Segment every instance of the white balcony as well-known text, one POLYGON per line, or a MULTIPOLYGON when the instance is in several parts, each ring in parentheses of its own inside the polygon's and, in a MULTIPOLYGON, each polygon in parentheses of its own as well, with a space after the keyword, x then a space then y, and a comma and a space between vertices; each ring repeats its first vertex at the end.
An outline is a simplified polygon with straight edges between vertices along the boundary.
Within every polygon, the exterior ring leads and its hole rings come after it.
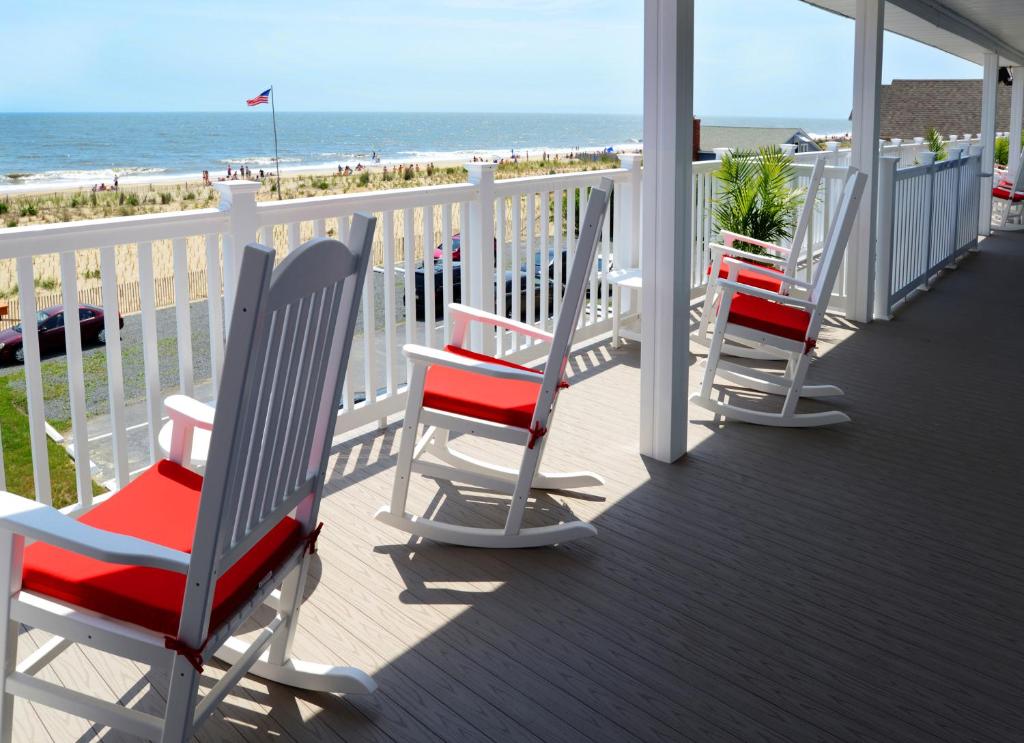
MULTIPOLYGON (((378 214, 377 244, 337 420, 322 520, 326 522, 296 641, 296 654, 365 669, 381 687, 373 698, 307 693, 247 677, 199 730, 200 740, 950 740, 1011 740, 1024 728, 1020 707, 1021 527, 1019 452, 1024 414, 1017 392, 1024 355, 1020 329, 1024 238, 1003 231, 988 238, 989 135, 941 163, 923 163, 920 145, 906 144, 797 155, 796 183, 808 178, 813 157, 828 162, 799 269, 811 274, 836 208, 837 186, 851 164, 869 166, 873 194, 829 305, 833 310, 815 350, 814 372, 846 389, 839 406, 854 422, 808 433, 725 422, 695 407, 657 427, 699 380, 700 354, 665 368, 672 347, 695 322, 707 279, 716 163, 685 163, 670 189, 677 120, 661 117, 644 172, 637 157, 615 170, 495 181, 488 167, 472 166, 466 184, 257 204, 248 183, 225 184, 219 209, 0 230, 0 258, 17 260, 20 316, 34 316, 37 264, 59 264, 64 305, 77 303, 77 255, 99 249, 107 344, 83 351, 74 314, 66 327, 66 402, 74 483, 55 489, 46 416, 54 394, 36 334, 26 335, 24 372, 35 492, 22 494, 78 512, 161 457, 162 398, 178 390, 212 401, 221 374, 240 245, 258 239, 282 256, 313 235, 345 236, 355 211, 378 214), (452 331, 445 307, 453 299, 550 328, 560 312, 562 282, 587 193, 603 174, 614 178, 615 191, 588 290, 565 396, 544 459, 555 467, 601 471, 608 485, 575 495, 536 492, 526 509, 528 526, 585 518, 600 536, 551 549, 477 551, 408 539, 372 518, 391 491, 408 367, 399 350, 406 341, 442 347, 452 331), (612 316, 610 271, 644 265, 645 301, 627 295, 619 319, 612 316), (687 456, 672 464, 637 455, 637 442, 663 442, 680 432, 687 456), (615 319, 645 326, 644 341, 612 349, 609 334, 615 319), (105 398, 85 369, 98 353, 105 362, 105 398), (154 254, 171 255, 170 288, 153 275, 154 254), (678 318, 651 313, 688 300, 691 311, 678 318), (115 325, 119 309, 128 314, 124 340, 115 325)), ((166 702, 167 679, 145 667, 75 644, 39 675, 159 714, 166 702)), ((485 527, 503 523, 507 500, 476 489, 415 477, 410 510, 485 527)), ((119 734, 43 705, 17 702, 14 740, 114 740, 119 734)), ((473 337, 473 347, 524 363, 541 359, 543 347, 509 331, 473 337)), ((816 2, 878 25, 879 2, 816 2)), ((663 74, 683 57, 649 22, 663 74)), ((660 104, 690 93, 674 76, 670 85, 651 85, 660 104)), ((24 658, 50 639, 32 630, 18 646, 24 658)), ((666 0, 648 0, 648 20, 676 12, 666 0)), ((1022 63, 1003 45, 985 53, 987 81, 998 54, 1022 63)), ((893 21, 910 34, 905 6, 940 6, 902 0, 893 21)), ((719 393, 758 406, 761 398, 725 385, 719 393)), ((860 104, 871 97, 870 70, 860 70, 860 104)), ((986 30, 971 27, 963 49, 978 49, 986 30)), ((504 445, 469 442, 471 453, 498 454, 504 445)), ((214 661, 202 681, 209 688, 227 669, 214 661)), ((859 29, 860 63, 876 52, 859 29)), ((953 34, 943 14, 936 43, 953 34)), ((1005 6, 1019 28, 1021 12, 1005 6)))

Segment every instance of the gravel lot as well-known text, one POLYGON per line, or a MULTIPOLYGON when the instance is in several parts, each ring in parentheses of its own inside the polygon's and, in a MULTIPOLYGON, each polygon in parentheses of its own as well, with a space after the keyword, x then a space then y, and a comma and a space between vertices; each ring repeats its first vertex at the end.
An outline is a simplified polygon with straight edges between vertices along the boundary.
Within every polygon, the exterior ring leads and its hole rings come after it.
MULTIPOLYGON (((146 397, 141 315, 125 316, 121 337, 125 403, 128 408, 144 405, 146 397)), ((156 311, 158 355, 162 394, 171 394, 180 388, 175 308, 169 307, 156 311)), ((42 364, 46 418, 53 423, 70 419, 70 405, 67 393, 67 363, 63 353, 45 358, 42 364)), ((83 349, 83 361, 86 371, 85 391, 87 414, 90 418, 106 416, 109 411, 105 347, 100 345, 83 349)), ((190 304, 193 377, 197 386, 209 382, 212 377, 209 340, 208 305, 205 299, 190 304)), ((384 284, 382 273, 374 273, 375 310, 379 364, 383 364, 384 284)), ((23 366, 0 367, 0 376, 13 376, 12 385, 24 389, 25 385, 23 366)), ((361 309, 353 351, 353 369, 362 370, 361 309)), ((401 317, 403 311, 404 283, 399 275, 396 280, 395 301, 397 314, 401 317)), ((404 379, 404 362, 396 363, 403 358, 396 347, 395 369, 399 379, 404 379)), ((396 329, 396 344, 399 348, 405 340, 404 324, 400 324, 396 329)), ((353 382, 359 392, 365 386, 360 373, 353 382)), ((416 323, 416 332, 421 338, 423 323, 416 323)))

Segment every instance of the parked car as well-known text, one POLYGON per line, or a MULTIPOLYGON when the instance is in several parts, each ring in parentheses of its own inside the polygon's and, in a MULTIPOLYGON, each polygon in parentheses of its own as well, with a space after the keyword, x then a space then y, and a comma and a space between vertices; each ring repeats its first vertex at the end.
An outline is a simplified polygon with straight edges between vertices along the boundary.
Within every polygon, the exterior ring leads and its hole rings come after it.
MULTIPOLYGON (((435 319, 443 318, 444 302, 443 279, 444 275, 443 246, 439 244, 434 251, 434 307, 435 319)), ((461 247, 460 236, 457 232, 452 238, 452 302, 461 302, 461 247)), ((416 266, 414 278, 416 320, 423 321, 426 315, 425 306, 425 266, 422 261, 416 266)), ((541 303, 541 277, 544 272, 542 265, 542 256, 538 251, 534 260, 534 294, 535 320, 540 319, 542 310, 541 303)), ((547 263, 548 287, 548 313, 552 311, 553 305, 555 270, 555 250, 549 250, 547 263)), ((519 270, 520 320, 526 320, 528 279, 527 270, 523 268, 519 270)), ((512 271, 507 269, 504 273, 504 285, 506 316, 511 318, 514 280, 512 271)), ((562 270, 561 281, 563 289, 567 278, 567 252, 562 250, 562 270)), ((496 282, 495 291, 500 290, 496 282)), ((497 244, 495 240, 495 253, 497 244)))
MULTIPOLYGON (((40 353, 44 356, 65 350, 65 326, 64 307, 60 305, 38 311, 35 320, 39 339, 40 353)), ((82 304, 78 309, 82 345, 103 344, 106 340, 106 332, 104 324, 104 313, 101 308, 90 305, 82 304)), ((24 363, 23 334, 23 323, 0 332, 0 363, 24 363)), ((119 314, 119 327, 123 329, 124 323, 123 318, 119 314)))

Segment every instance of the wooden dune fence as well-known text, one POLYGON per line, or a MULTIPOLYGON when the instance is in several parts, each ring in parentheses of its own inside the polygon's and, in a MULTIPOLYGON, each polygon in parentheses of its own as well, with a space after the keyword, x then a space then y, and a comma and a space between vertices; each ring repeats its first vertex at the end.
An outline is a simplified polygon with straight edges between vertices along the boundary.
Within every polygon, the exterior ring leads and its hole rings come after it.
MULTIPOLYGON (((141 311, 141 290, 140 281, 118 283, 118 305, 121 315, 130 315, 141 311)), ((158 309, 175 305, 174 276, 162 276, 154 279, 155 305, 158 309)), ((207 295, 207 281, 205 269, 188 272, 189 296, 190 301, 205 299, 207 295)), ((96 286, 87 288, 81 288, 78 293, 78 302, 102 307, 102 287, 96 286)), ((7 300, 9 309, 6 317, 0 319, 0 326, 7 327, 19 323, 21 319, 20 302, 17 296, 7 300)), ((43 309, 64 303, 60 290, 36 294, 36 304, 38 308, 43 309)))

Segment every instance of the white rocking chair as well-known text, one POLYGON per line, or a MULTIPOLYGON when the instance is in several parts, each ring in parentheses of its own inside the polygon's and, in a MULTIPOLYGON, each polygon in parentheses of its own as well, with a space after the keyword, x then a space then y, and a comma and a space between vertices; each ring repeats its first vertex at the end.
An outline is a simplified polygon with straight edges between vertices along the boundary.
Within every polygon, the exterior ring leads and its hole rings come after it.
POLYGON ((831 385, 805 385, 804 382, 818 334, 841 263, 867 176, 850 167, 841 197, 839 209, 830 230, 813 282, 809 284, 788 276, 782 279, 788 286, 806 290, 810 298, 800 299, 739 282, 734 278, 740 270, 770 271, 728 258, 729 278, 719 282, 720 296, 706 369, 700 392, 690 398, 692 403, 722 416, 756 424, 795 427, 819 426, 849 421, 849 417, 840 411, 795 413, 799 397, 817 397, 841 395, 843 390, 831 385), (786 367, 781 375, 756 370, 721 360, 722 348, 727 337, 751 345, 763 345, 785 354, 786 367), (716 373, 731 382, 763 393, 785 396, 781 412, 764 412, 712 399, 711 394, 716 373))
POLYGON ((178 435, 171 460, 163 460, 76 519, 43 504, 0 492, 0 612, 3 630, 0 718, 0 741, 11 742, 13 698, 17 696, 148 739, 171 743, 185 742, 247 672, 304 689, 350 693, 372 693, 376 683, 362 671, 293 660, 291 650, 307 573, 319 528, 316 524, 335 418, 376 221, 358 214, 353 221, 352 249, 335 240, 317 239, 300 246, 274 271, 274 251, 254 244, 244 249, 217 412, 194 406, 189 398, 170 398, 167 403, 176 421, 213 432, 205 478, 183 467, 184 437, 178 435), (170 684, 163 716, 145 713, 40 679, 34 674, 72 643, 80 643, 168 671, 170 684), (55 638, 16 666, 19 624, 41 629, 55 638), (231 636, 264 603, 277 607, 276 617, 248 644, 231 636), (204 665, 215 654, 234 664, 201 699, 197 692, 204 665))
POLYGON ((1022 171, 1024 171, 1024 150, 1022 150, 1016 170, 1010 179, 1008 171, 1001 174, 997 172, 996 176, 997 184, 992 188, 993 210, 992 229, 1004 231, 1018 231, 1024 229, 1024 189, 1022 189, 1022 171))
MULTIPOLYGON (((708 268, 708 281, 699 328, 691 334, 691 340, 698 345, 708 347, 712 341, 709 333, 710 319, 714 314, 714 304, 720 294, 719 280, 729 278, 731 267, 726 258, 743 262, 734 279, 742 284, 788 295, 792 286, 783 279, 796 277, 802 249, 816 204, 817 196, 825 166, 825 158, 818 158, 814 163, 806 195, 790 247, 786 247, 724 230, 720 232, 721 243, 710 243, 711 262, 708 268), (736 243, 756 245, 767 250, 767 255, 755 254, 738 247, 736 243)), ((752 347, 738 340, 723 345, 722 354, 757 359, 774 359, 781 358, 775 349, 766 347, 752 347)), ((807 261, 814 257, 808 253, 807 261)))
POLYGON ((564 490, 599 485, 605 481, 593 473, 546 474, 538 471, 559 390, 566 385, 564 374, 593 263, 612 182, 603 178, 600 186, 591 191, 554 335, 530 325, 458 304, 448 305, 454 320, 452 343, 443 350, 407 344, 403 351, 414 363, 391 503, 377 511, 377 519, 409 533, 441 542, 476 547, 530 547, 560 543, 597 534, 594 526, 582 521, 572 520, 552 525, 522 528, 522 520, 531 488, 564 490), (410 475, 414 470, 428 477, 476 485, 513 496, 504 527, 485 528, 449 523, 406 513, 410 475), (463 345, 469 323, 483 323, 551 343, 548 359, 542 372, 466 350, 463 345), (523 456, 517 469, 486 463, 452 449, 447 438, 452 430, 524 446, 523 456), (443 464, 420 461, 424 452, 436 456, 443 464), (427 428, 418 442, 416 436, 421 422, 427 428))

